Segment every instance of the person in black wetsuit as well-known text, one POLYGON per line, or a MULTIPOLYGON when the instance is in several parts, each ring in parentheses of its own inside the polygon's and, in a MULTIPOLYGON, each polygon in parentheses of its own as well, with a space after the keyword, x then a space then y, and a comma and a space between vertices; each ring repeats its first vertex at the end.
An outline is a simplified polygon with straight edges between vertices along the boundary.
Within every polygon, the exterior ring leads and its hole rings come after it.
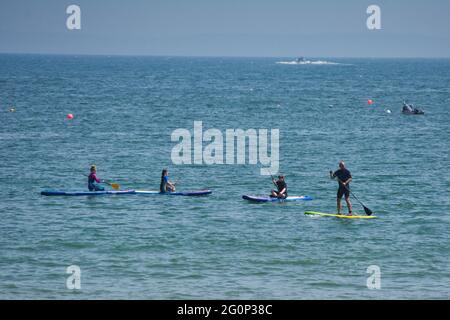
POLYGON ((279 175, 281 176, 278 176, 278 180, 276 182, 273 178, 272 182, 277 186, 277 190, 272 190, 271 193, 271 197, 274 197, 283 199, 287 198, 288 194, 287 193, 287 185, 285 181, 285 177, 283 175, 279 175))
POLYGON ((341 200, 342 196, 345 196, 345 200, 347 205, 349 214, 347 215, 352 215, 352 205, 349 198, 350 194, 350 182, 352 181, 352 177, 350 171, 346 169, 344 161, 339 161, 339 169, 333 173, 334 172, 330 171, 330 179, 338 178, 339 187, 337 193, 337 210, 339 215, 342 208, 341 204, 341 200))

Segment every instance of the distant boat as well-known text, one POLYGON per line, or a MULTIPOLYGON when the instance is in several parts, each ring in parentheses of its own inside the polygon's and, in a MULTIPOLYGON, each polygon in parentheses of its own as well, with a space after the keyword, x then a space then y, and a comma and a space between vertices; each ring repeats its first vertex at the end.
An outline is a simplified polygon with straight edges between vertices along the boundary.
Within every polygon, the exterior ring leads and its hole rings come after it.
POLYGON ((412 115, 423 115, 425 114, 423 110, 416 108, 411 104, 407 104, 406 102, 403 102, 403 106, 402 111, 403 114, 412 115))
POLYGON ((275 63, 279 64, 296 65, 336 65, 340 63, 317 60, 316 61, 312 60, 308 60, 304 57, 298 57, 291 61, 280 61, 275 63))

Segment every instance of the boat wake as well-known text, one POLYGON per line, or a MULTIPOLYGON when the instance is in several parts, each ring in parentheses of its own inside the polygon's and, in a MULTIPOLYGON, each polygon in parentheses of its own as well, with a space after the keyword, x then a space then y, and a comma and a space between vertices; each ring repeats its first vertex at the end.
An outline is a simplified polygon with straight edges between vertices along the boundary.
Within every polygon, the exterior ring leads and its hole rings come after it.
POLYGON ((340 65, 340 63, 333 62, 321 60, 314 60, 316 61, 311 60, 307 60, 303 58, 301 58, 291 61, 282 61, 276 62, 277 64, 294 65, 340 65))

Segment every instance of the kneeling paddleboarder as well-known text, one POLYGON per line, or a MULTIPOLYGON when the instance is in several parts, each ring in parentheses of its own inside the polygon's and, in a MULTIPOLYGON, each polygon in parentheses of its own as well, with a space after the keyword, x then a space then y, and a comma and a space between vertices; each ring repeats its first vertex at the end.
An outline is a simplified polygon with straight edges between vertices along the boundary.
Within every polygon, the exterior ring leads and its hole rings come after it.
POLYGON ((90 168, 90 174, 88 177, 88 187, 89 191, 103 191, 105 190, 103 186, 97 185, 103 182, 97 177, 96 172, 96 167, 97 166, 93 165, 90 168))
POLYGON ((171 192, 175 192, 176 189, 175 186, 176 183, 169 182, 168 171, 167 169, 163 169, 162 171, 160 187, 160 192, 162 193, 171 192))
POLYGON ((342 196, 345 196, 345 200, 348 208, 348 215, 351 216, 352 214, 352 205, 349 198, 350 194, 350 187, 349 183, 352 181, 352 177, 350 171, 346 169, 344 161, 339 161, 339 169, 333 173, 334 172, 330 171, 330 178, 332 179, 337 178, 339 186, 337 193, 337 210, 339 215, 342 207, 341 204, 341 200, 342 196))
POLYGON ((275 197, 278 198, 283 199, 287 198, 287 185, 285 181, 285 177, 283 175, 279 175, 277 181, 274 180, 276 179, 272 179, 273 183, 277 186, 277 190, 272 190, 271 193, 271 197, 275 197))

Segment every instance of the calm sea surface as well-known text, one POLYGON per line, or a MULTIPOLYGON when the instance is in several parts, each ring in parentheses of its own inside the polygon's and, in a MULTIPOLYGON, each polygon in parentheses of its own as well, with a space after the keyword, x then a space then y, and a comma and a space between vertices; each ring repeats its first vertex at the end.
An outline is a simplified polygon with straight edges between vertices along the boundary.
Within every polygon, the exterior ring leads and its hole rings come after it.
MULTIPOLYGON (((39 55, 0 55, 0 298, 5 299, 141 299, 315 299, 450 298, 450 156, 450 60, 326 59, 339 65, 289 65, 275 63, 292 59, 51 56, 39 55), (251 204, 241 199, 242 194, 267 194, 272 187, 270 178, 259 175, 259 165, 173 165, 171 133, 179 127, 193 131, 194 121, 203 121, 203 129, 280 129, 280 170, 286 174, 290 195, 311 195, 315 200, 303 203, 251 204), (123 189, 131 188, 153 190, 158 188, 161 169, 168 166, 172 180, 180 179, 179 190, 212 189, 213 195, 200 198, 153 196, 67 197, 42 197, 41 189, 85 190, 89 164, 97 164, 99 176, 119 183, 123 189), (326 176, 343 158, 354 176, 353 191, 380 218, 373 220, 350 220, 304 216, 304 210, 335 212, 336 183, 326 176), (368 290, 366 268, 375 264, 381 268, 381 290, 368 290), (66 268, 77 264, 81 269, 81 290, 68 290, 66 268), (400 112, 404 98, 424 109, 426 116, 404 116, 400 112), (68 113, 75 115, 71 122, 65 118, 68 113), (368 106, 367 99, 373 99, 376 104, 368 106), (16 112, 8 111, 14 105, 16 112)), ((360 206, 354 201, 355 210, 363 212, 360 206)))

